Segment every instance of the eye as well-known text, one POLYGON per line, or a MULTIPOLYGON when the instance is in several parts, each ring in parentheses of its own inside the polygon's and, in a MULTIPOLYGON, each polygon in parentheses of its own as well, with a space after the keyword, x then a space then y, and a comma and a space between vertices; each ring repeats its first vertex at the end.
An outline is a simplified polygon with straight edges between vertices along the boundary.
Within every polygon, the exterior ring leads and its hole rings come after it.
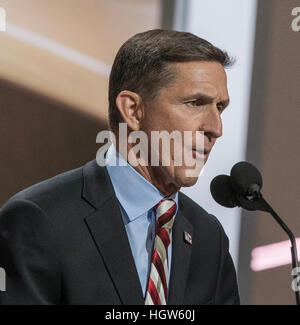
POLYGON ((196 100, 195 100, 187 102, 185 103, 189 106, 196 107, 204 105, 203 101, 199 99, 198 99, 196 100))
POLYGON ((224 109, 224 105, 222 104, 217 104, 217 108, 220 113, 222 113, 224 109))

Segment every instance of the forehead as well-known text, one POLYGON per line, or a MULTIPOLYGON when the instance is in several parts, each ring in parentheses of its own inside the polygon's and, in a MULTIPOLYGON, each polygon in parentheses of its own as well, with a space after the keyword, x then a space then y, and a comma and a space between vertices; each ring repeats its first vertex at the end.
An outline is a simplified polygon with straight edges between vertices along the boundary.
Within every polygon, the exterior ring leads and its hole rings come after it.
POLYGON ((176 77, 169 90, 176 92, 180 91, 180 95, 189 95, 189 93, 204 92, 211 97, 222 98, 228 97, 227 82, 226 73, 222 65, 217 62, 212 62, 195 61, 191 62, 174 63, 173 67, 176 73, 176 77))

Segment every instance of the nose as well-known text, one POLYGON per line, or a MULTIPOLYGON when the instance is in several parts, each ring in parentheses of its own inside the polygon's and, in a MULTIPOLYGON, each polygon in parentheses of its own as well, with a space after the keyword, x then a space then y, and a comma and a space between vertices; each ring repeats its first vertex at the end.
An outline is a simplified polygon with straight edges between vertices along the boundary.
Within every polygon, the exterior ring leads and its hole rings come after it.
POLYGON ((210 141, 213 139, 217 139, 217 138, 222 136, 222 122, 219 110, 218 110, 216 106, 208 111, 205 122, 202 128, 204 132, 204 134, 208 137, 210 141))

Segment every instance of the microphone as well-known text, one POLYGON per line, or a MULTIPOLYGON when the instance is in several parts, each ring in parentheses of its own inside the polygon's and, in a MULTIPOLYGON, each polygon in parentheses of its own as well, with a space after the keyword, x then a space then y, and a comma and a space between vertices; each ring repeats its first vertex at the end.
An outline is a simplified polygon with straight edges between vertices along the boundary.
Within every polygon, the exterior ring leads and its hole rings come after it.
POLYGON ((210 185, 210 190, 213 197, 216 202, 225 207, 232 208, 238 206, 238 204, 235 191, 232 188, 231 183, 230 176, 226 175, 220 175, 215 177, 212 181, 210 185))
POLYGON ((216 202, 225 207, 230 208, 238 206, 250 211, 260 210, 263 211, 267 211, 265 206, 261 204, 261 202, 257 200, 261 196, 260 191, 262 187, 262 176, 256 167, 247 162, 240 162, 235 164, 231 170, 230 176, 226 175, 219 175, 214 178, 210 185, 210 190, 213 197, 216 202))
MULTIPOLYGON (((234 165, 231 170, 230 175, 217 175, 212 181, 210 185, 210 190, 213 197, 216 202, 225 207, 230 208, 238 206, 246 209, 252 211, 258 210, 270 213, 281 227, 287 234, 290 240, 291 244, 292 268, 298 270, 298 257, 295 237, 292 232, 278 215, 263 197, 261 191, 263 183, 261 174, 257 168, 248 162, 243 161, 234 165)), ((300 306, 300 289, 295 292, 296 296, 296 304, 300 306)), ((297 278, 297 274, 295 274, 293 278, 297 278)))
POLYGON ((256 167, 249 163, 244 161, 245 162, 240 162, 234 165, 231 170, 230 175, 231 182, 232 186, 236 192, 244 196, 253 201, 258 198, 261 189, 263 184, 262 179, 261 173, 259 171, 256 167))

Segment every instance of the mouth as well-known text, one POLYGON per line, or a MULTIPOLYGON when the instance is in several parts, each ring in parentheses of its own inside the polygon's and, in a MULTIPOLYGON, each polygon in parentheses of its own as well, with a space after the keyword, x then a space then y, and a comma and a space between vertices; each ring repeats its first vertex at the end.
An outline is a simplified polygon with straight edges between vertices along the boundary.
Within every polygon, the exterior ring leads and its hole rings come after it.
POLYGON ((198 149, 194 148, 192 149, 193 157, 194 159, 198 158, 199 159, 203 159, 204 157, 205 161, 206 161, 209 155, 210 151, 209 149, 198 149))

